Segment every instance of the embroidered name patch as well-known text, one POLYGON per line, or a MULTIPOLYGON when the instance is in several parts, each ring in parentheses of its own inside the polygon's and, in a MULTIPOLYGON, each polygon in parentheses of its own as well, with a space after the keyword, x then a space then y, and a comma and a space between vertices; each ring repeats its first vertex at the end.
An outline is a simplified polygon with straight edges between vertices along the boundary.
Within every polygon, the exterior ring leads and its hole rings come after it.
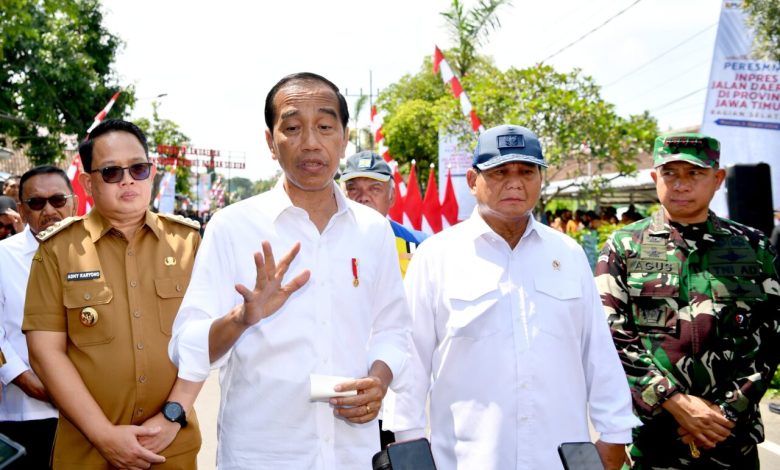
POLYGON ((77 272, 67 273, 66 278, 67 281, 76 281, 97 279, 100 278, 100 271, 88 271, 86 272, 77 272))

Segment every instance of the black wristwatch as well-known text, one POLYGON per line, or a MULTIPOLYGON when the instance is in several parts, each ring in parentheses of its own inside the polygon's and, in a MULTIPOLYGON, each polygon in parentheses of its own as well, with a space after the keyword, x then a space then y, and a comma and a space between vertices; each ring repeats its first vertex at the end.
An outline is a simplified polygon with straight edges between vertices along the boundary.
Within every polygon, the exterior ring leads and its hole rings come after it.
POLYGON ((179 423, 181 426, 183 428, 187 426, 187 422, 185 413, 182 405, 176 402, 169 402, 171 401, 165 403, 162 409, 162 413, 164 417, 168 420, 172 422, 179 423))

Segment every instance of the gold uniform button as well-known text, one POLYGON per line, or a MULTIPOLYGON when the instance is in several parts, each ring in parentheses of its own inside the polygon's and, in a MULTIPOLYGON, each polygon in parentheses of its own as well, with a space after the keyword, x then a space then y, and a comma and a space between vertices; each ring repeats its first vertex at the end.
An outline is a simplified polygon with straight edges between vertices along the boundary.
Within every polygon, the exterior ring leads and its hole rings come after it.
POLYGON ((176 258, 170 256, 165 258, 164 257, 164 262, 165 266, 173 266, 177 264, 176 258))
POLYGON ((176 290, 177 292, 181 292, 182 290, 182 286, 179 284, 176 285, 176 290))
POLYGON ((145 383, 147 379, 145 375, 141 375, 138 380, 139 380, 139 383, 145 383))
POLYGON ((144 411, 143 408, 139 408, 137 409, 137 413, 139 416, 143 415, 144 411))
POLYGON ((97 323, 98 319, 98 312, 94 308, 90 307, 86 307, 81 311, 80 316, 80 321, 84 326, 89 327, 93 326, 97 323))
POLYGON ((85 293, 83 296, 84 299, 86 300, 90 300, 92 296, 91 295, 90 293, 85 293))
POLYGON ((130 249, 127 253, 128 256, 133 256, 134 252, 131 250, 130 249))
POLYGON ((140 318, 141 314, 139 310, 135 310, 134 312, 133 310, 133 316, 136 318, 140 318))
POLYGON ((139 342, 138 344, 137 342, 137 349, 142 350, 144 349, 144 345, 143 342, 139 342))
POLYGON ((131 281, 130 284, 131 287, 135 288, 137 286, 137 282, 135 281, 131 281))

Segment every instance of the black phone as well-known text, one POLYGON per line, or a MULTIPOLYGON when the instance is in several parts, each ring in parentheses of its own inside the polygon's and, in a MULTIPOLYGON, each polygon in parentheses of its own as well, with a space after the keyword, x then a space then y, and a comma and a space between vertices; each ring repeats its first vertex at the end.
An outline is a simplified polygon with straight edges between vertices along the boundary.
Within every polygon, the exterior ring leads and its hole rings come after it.
POLYGON ((415 440, 399 442, 388 445, 386 449, 390 464, 391 470, 436 470, 429 442, 426 438, 415 439, 415 440))
POLYGON ((569 442, 561 444, 557 449, 565 470, 605 470, 595 445, 591 442, 569 442))
POLYGON ((25 455, 26 451, 24 447, 2 434, 0 434, 0 469, 4 468, 19 458, 25 455))

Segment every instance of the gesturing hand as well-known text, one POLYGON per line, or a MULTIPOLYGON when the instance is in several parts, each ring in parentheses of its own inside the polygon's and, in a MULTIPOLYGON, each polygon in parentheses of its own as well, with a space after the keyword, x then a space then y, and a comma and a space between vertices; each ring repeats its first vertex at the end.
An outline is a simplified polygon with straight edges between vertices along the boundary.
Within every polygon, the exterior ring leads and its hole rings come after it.
POLYGON ((282 257, 277 267, 269 241, 262 241, 263 254, 255 253, 254 257, 257 271, 255 288, 251 290, 240 284, 235 285, 236 291, 243 297, 244 303, 237 320, 247 326, 253 325, 277 311, 291 295, 304 285, 310 279, 310 270, 304 270, 287 284, 282 286, 282 281, 291 263, 295 258, 300 250, 300 242, 296 242, 290 251, 282 257))

